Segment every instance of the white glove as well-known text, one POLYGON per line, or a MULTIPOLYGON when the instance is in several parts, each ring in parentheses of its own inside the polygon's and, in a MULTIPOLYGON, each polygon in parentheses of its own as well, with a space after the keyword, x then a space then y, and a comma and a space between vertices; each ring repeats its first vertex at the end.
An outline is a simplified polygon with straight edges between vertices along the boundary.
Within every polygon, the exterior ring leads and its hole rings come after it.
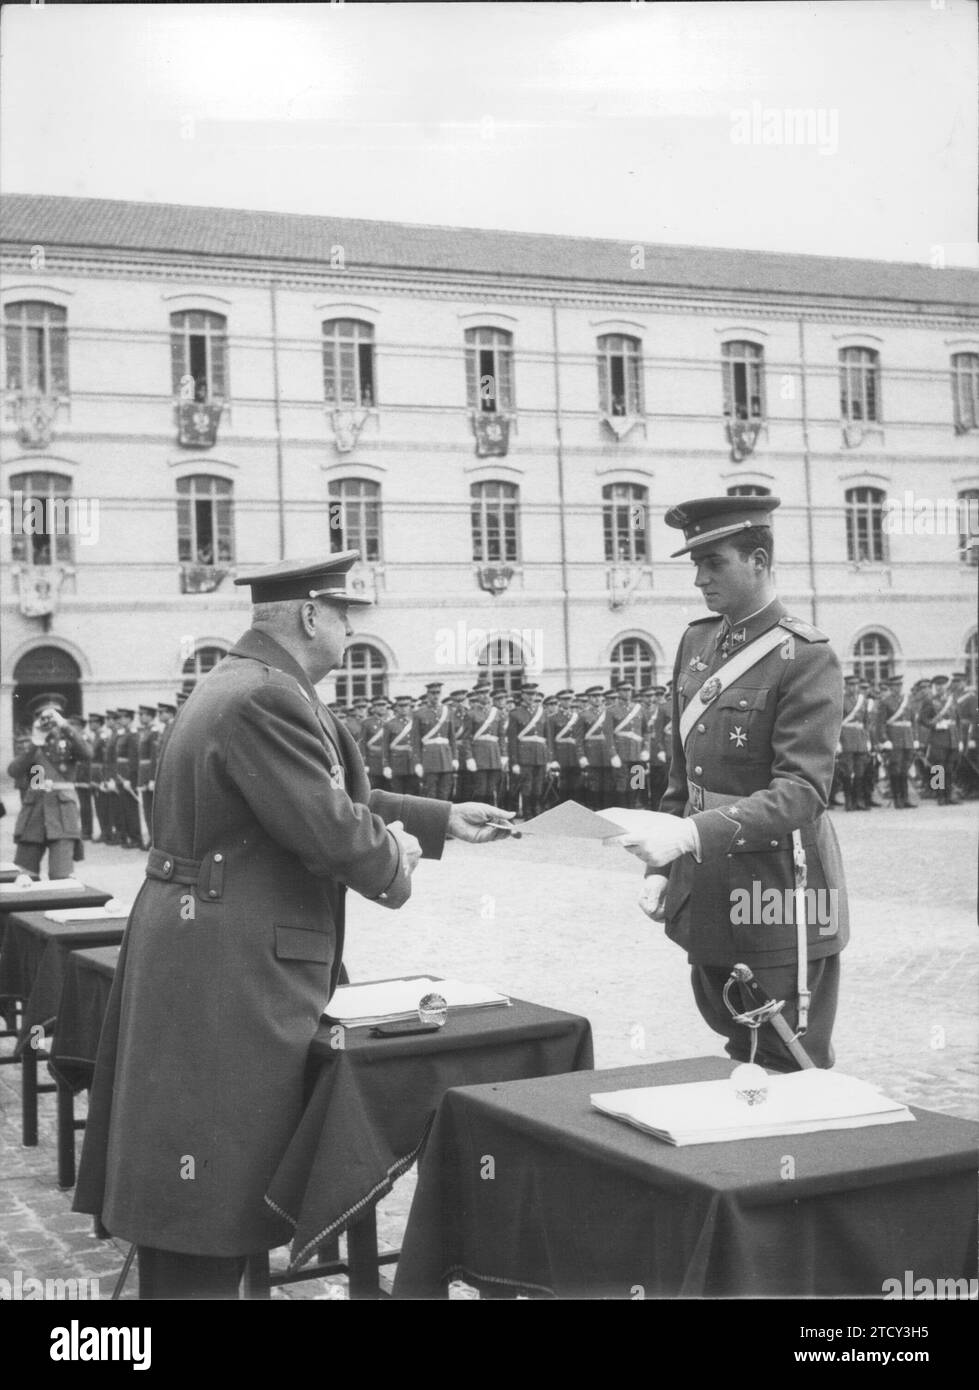
POLYGON ((589 767, 589 760, 585 757, 579 757, 578 762, 579 768, 583 769, 583 770, 589 767))
POLYGON ((657 754, 657 760, 665 764, 666 760, 666 755, 665 751, 659 751, 657 754))
POLYGON ((519 775, 521 770, 519 763, 513 763, 511 769, 514 775, 519 775))
POLYGON ((552 761, 547 764, 547 771, 549 772, 560 771, 560 765, 556 761, 552 761))
POLYGON ((509 758, 505 755, 501 755, 501 767, 503 771, 509 771, 509 758))
POLYGON ((451 768, 453 772, 458 771, 459 767, 459 763, 458 759, 451 759, 451 768))
POLYGON ((644 880, 638 903, 642 911, 654 921, 663 922, 665 918, 665 897, 669 881, 668 877, 661 875, 650 875, 644 880))
POLYGON ((612 754, 610 761, 611 766, 616 769, 620 769, 622 766, 622 761, 618 754, 612 754))
POLYGON ((466 759, 466 769, 471 773, 477 772, 477 764, 474 758, 471 757, 466 759))
POLYGON ((642 752, 641 757, 641 761, 648 763, 650 760, 650 753, 648 749, 647 749, 642 752))
POLYGON ((646 819, 650 829, 643 835, 628 834, 610 841, 627 849, 651 868, 663 868, 684 853, 700 853, 700 838, 693 820, 658 812, 649 812, 646 819))
POLYGON ((420 780, 423 778, 424 772, 423 766, 420 762, 414 765, 414 772, 416 777, 420 780))
POLYGON ((47 738, 47 732, 42 729, 37 721, 32 726, 30 734, 30 741, 36 747, 42 747, 46 744, 47 738))
POLYGON ((893 745, 890 740, 886 740, 880 744, 881 750, 886 751, 890 751, 893 749, 893 745))
POLYGON ((385 766, 383 769, 383 777, 389 780, 393 778, 393 771, 391 767, 385 766))

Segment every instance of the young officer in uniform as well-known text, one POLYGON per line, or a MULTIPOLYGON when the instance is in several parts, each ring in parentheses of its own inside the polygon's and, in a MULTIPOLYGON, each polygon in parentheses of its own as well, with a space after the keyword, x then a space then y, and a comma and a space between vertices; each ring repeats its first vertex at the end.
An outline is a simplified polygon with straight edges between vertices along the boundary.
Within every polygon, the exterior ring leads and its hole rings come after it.
POLYGON ((494 805, 498 804, 500 780, 502 775, 501 738, 502 714, 490 701, 489 687, 478 687, 469 692, 469 708, 458 734, 460 763, 465 767, 471 779, 473 794, 480 801, 494 805))
POLYGON ((370 790, 356 743, 319 701, 315 687, 341 660, 351 630, 347 609, 366 600, 347 585, 356 550, 312 562, 281 563, 236 579, 252 589, 253 625, 193 693, 175 721, 162 750, 155 792, 154 847, 129 922, 102 1032, 75 1199, 75 1210, 99 1214, 110 1234, 137 1244, 141 1298, 235 1297, 245 1258, 285 1243, 293 1236, 290 1223, 264 1201, 264 1194, 302 1115, 307 1053, 340 972, 347 888, 386 908, 399 908, 411 893, 411 875, 421 855, 438 858, 447 835, 478 843, 497 838, 506 813, 475 803, 459 806, 370 790))
POLYGON ((913 727, 909 695, 902 692, 903 676, 895 675, 886 680, 887 690, 877 703, 875 710, 876 724, 875 743, 882 754, 887 771, 893 806, 897 809, 911 809, 908 785, 908 777, 914 750, 913 727))
POLYGON ((390 784, 390 791, 400 795, 419 795, 417 779, 414 772, 411 742, 413 721, 412 714, 412 696, 400 695, 395 698, 395 712, 383 725, 382 744, 383 774, 390 784))
POLYGON ((574 692, 568 688, 557 692, 558 709, 550 720, 549 736, 559 770, 559 798, 561 803, 578 799, 583 772, 588 767, 584 746, 584 720, 574 701, 574 692))
POLYGON ((440 701, 442 682, 432 682, 427 685, 423 704, 414 713, 412 739, 415 774, 421 785, 421 795, 442 800, 450 800, 452 787, 452 774, 459 768, 454 724, 450 707, 440 701))
MULTIPOLYGON (((648 866, 641 906, 689 956, 695 1001, 710 1027, 728 1038, 727 1052, 739 1061, 749 1059, 749 1030, 733 1022, 721 994, 734 964, 747 963, 771 998, 787 1001, 783 1015, 817 1066, 832 1066, 831 1035, 838 993, 839 955, 848 937, 846 890, 836 835, 826 811, 843 706, 839 663, 822 632, 785 613, 772 581, 773 537, 767 520, 780 499, 769 496, 708 498, 685 503, 667 513, 666 524, 683 529, 686 544, 675 554, 691 554, 698 588, 712 614, 691 624, 681 641, 674 670, 673 759, 668 789, 644 839, 622 839, 648 866), (774 897, 781 904, 778 923, 754 906, 774 897), (814 888, 801 915, 795 912, 797 888, 814 888)), ((780 1071, 798 1066, 771 1026, 761 1027, 757 1062, 780 1071)))
POLYGON ((106 739, 104 714, 92 712, 88 717, 88 739, 92 747, 92 758, 90 764, 90 773, 92 800, 99 833, 95 840, 105 842, 109 834, 109 826, 104 787, 104 751, 106 739))
POLYGON ((48 877, 52 879, 70 878, 76 849, 81 839, 81 820, 75 780, 76 764, 91 757, 91 744, 63 715, 65 701, 61 695, 42 696, 30 733, 28 746, 9 763, 8 772, 21 792, 21 809, 14 827, 15 863, 31 873, 38 874, 44 853, 48 853, 48 877))
POLYGON ((522 703, 513 710, 508 725, 509 756, 511 772, 516 779, 516 791, 524 820, 531 819, 540 814, 547 766, 553 759, 539 686, 533 682, 521 685, 522 703))
MULTIPOLYGON (((92 763, 90 756, 78 760, 75 765, 74 780, 79 802, 82 840, 92 840, 93 830, 92 763)), ((92 740, 86 738, 86 721, 82 715, 68 715, 69 722, 77 733, 91 746, 92 740)))
POLYGON ((137 746, 137 788, 143 819, 144 833, 142 839, 142 847, 148 850, 151 835, 152 819, 152 787, 155 773, 156 751, 160 736, 160 730, 156 723, 158 711, 156 706, 141 704, 138 708, 139 727, 135 735, 137 746))
POLYGON ((612 776, 614 751, 612 737, 613 718, 605 702, 605 692, 602 686, 591 686, 584 691, 585 704, 584 713, 583 744, 587 765, 584 771, 584 783, 587 793, 587 806, 596 812, 612 805, 612 776))

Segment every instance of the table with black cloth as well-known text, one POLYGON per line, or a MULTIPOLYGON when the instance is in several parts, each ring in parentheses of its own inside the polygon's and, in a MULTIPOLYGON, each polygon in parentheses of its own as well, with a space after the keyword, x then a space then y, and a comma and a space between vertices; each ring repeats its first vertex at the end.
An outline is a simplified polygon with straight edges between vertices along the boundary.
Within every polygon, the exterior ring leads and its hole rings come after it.
POLYGON ((59 1186, 72 1187, 75 1177, 75 1134, 74 1095, 90 1086, 94 1072, 101 1030, 121 949, 120 945, 104 945, 99 947, 73 950, 68 954, 65 964, 64 980, 49 1055, 49 1070, 55 1079, 58 1090, 58 1156, 59 1186))
MULTIPOLYGON (((586 1018, 514 999, 510 1006, 453 1011, 439 1032, 394 1038, 373 1038, 367 1028, 342 1028, 324 1019, 310 1049, 307 1071, 308 1101, 299 1126, 272 1179, 266 1200, 295 1227, 289 1269, 296 1270, 331 1236, 347 1228, 359 1232, 361 1252, 371 1245, 375 1205, 417 1158, 442 1095, 449 1087, 576 1071, 593 1066, 591 1027, 586 1018)), ((359 1285, 358 1294, 377 1293, 377 1260, 359 1285)))
POLYGON ((917 1109, 915 1123, 676 1147, 593 1109, 590 1094, 728 1077, 732 1063, 716 1058, 699 1058, 541 1079, 459 1088, 445 1094, 426 1146, 394 1285, 395 1298, 443 1297, 448 1279, 460 1277, 482 1289, 571 1298, 882 1296, 884 1279, 897 1277, 974 1278, 976 1267, 976 1158, 979 1124, 917 1109), (493 1177, 485 1177, 485 1156, 493 1156, 493 1177))

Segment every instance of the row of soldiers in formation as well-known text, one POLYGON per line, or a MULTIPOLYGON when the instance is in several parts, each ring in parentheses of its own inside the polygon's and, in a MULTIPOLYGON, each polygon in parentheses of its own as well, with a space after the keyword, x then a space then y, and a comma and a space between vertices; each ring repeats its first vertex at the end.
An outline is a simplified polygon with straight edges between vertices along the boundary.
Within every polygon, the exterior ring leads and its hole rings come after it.
POLYGON ((149 848, 152 822, 152 801, 161 742, 164 731, 188 696, 181 690, 172 702, 161 702, 155 705, 142 704, 136 709, 122 707, 88 715, 69 715, 68 720, 82 740, 75 745, 70 771, 79 802, 82 838, 128 848, 149 848))
MULTIPOLYGON (((657 808, 668 781, 672 744, 672 698, 670 685, 637 689, 627 682, 544 696, 536 684, 523 684, 518 698, 484 684, 441 697, 442 683, 431 682, 420 697, 356 699, 351 707, 330 706, 356 738, 373 786, 446 799, 482 799, 533 817, 547 804, 574 798, 598 811, 612 805, 657 808)), ((870 808, 883 769, 894 808, 910 807, 909 779, 913 770, 920 795, 950 805, 957 784, 966 795, 979 791, 976 745, 977 698, 963 671, 917 682, 905 693, 901 676, 881 680, 876 686, 852 674, 845 678, 844 707, 832 803, 841 793, 847 810, 870 808)))

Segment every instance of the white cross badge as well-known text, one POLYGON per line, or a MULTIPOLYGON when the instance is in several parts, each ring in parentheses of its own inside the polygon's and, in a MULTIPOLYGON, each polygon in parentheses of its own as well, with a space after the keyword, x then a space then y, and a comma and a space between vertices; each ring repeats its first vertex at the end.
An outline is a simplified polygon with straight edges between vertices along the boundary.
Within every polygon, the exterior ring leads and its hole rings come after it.
POLYGON ((733 732, 729 733, 729 740, 735 742, 735 747, 740 748, 747 744, 747 735, 740 726, 735 726, 733 732))

